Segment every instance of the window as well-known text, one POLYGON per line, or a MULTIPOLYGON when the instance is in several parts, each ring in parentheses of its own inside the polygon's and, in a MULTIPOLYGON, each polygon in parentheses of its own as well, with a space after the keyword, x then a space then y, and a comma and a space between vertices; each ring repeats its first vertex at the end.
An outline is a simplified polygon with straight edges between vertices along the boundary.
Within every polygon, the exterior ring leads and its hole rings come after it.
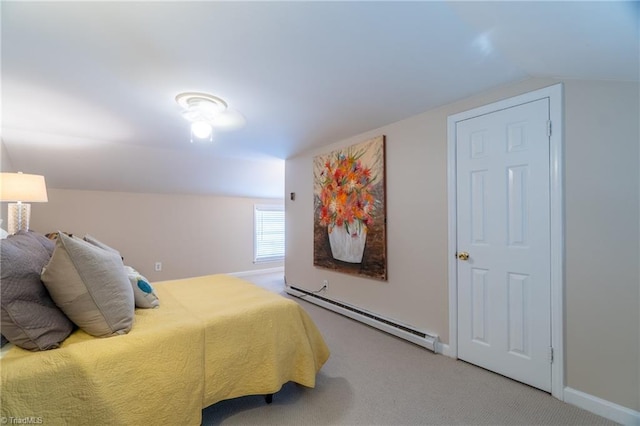
POLYGON ((280 205, 255 205, 254 210, 254 262, 265 262, 280 261, 284 259, 285 249, 285 217, 284 206, 280 205))

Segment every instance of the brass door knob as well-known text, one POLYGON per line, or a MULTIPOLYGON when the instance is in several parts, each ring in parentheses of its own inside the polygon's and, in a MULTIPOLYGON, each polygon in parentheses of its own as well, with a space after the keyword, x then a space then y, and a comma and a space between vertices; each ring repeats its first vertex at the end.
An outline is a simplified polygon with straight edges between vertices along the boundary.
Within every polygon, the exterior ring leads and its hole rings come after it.
POLYGON ((461 252, 457 254, 458 259, 465 261, 469 259, 469 253, 465 252, 461 252))

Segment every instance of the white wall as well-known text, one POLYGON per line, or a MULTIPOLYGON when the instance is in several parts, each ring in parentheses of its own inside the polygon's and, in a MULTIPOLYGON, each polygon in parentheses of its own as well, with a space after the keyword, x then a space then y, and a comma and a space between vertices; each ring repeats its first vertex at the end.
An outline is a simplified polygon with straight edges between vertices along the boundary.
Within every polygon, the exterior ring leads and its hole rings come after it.
MULTIPOLYGON (((533 79, 501 88, 427 112, 387 126, 369 131, 286 160, 285 193, 296 192, 296 201, 286 200, 287 224, 287 249, 285 272, 289 285, 316 291, 324 278, 331 282, 327 296, 439 335, 443 342, 448 343, 447 246, 447 116, 505 98, 557 83, 551 79, 533 79), (380 282, 313 267, 313 157, 382 134, 386 135, 388 282, 380 282)), ((635 410, 640 409, 640 320, 639 231, 640 179, 639 174, 638 83, 565 81, 565 139, 566 249, 566 385, 578 390, 635 410)))
POLYGON ((0 137, 0 171, 5 172, 11 172, 13 171, 12 166, 13 168, 12 163, 5 146, 4 143, 0 137))
POLYGON ((253 264, 253 204, 283 204, 281 199, 259 199, 207 196, 127 193, 117 192, 65 190, 48 188, 49 203, 32 203, 31 229, 44 233, 59 230, 81 236, 89 234, 120 251, 127 265, 133 266, 151 281, 156 281, 219 273, 239 272, 283 266, 283 262, 253 264), (161 261, 164 267, 161 272, 154 272, 155 261, 161 261))
MULTIPOLYGON (((11 160, 8 154, 4 143, 0 137, 0 172, 14 172, 11 160)), ((0 219, 2 219, 0 226, 2 229, 7 230, 7 210, 6 203, 0 203, 0 219)))
POLYGON ((639 257, 638 192, 640 179, 638 158, 640 137, 638 128, 640 121, 638 84, 628 83, 570 81, 565 84, 566 164, 565 169, 566 243, 566 348, 568 359, 566 370, 568 386, 640 411, 640 383, 638 378, 640 367, 639 288, 638 261, 639 257))

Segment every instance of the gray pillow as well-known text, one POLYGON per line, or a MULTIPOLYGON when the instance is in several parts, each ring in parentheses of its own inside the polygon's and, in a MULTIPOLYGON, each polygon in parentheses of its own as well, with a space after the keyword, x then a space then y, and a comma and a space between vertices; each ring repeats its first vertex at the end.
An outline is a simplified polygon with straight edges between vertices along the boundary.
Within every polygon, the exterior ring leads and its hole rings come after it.
POLYGON ((28 235, 31 237, 36 239, 47 251, 49 258, 53 252, 55 247, 55 243, 44 235, 36 232, 30 231, 25 231, 21 230, 15 235, 28 235))
POLYGON ((129 333, 133 323, 135 306, 133 291, 120 256, 114 252, 100 248, 80 239, 70 237, 60 233, 51 259, 42 272, 41 278, 55 302, 74 323, 92 336, 105 337, 129 333))
POLYGON ((73 324, 55 304, 40 279, 40 274, 43 267, 49 260, 55 244, 42 235, 32 232, 19 231, 18 233, 0 241, 0 329, 3 336, 16 345, 29 350, 46 350, 59 347, 60 343, 67 338, 74 328, 73 324))
POLYGON ((118 250, 115 249, 109 246, 88 234, 86 234, 83 239, 85 241, 97 247, 99 247, 105 250, 111 251, 118 254, 118 256, 121 256, 118 250))

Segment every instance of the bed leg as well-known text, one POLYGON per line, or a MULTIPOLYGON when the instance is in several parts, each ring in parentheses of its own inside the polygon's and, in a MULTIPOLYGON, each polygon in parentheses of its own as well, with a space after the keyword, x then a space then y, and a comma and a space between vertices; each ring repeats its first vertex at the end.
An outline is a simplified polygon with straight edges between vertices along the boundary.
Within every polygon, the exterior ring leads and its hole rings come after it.
POLYGON ((266 404, 271 404, 273 400, 273 394, 268 394, 266 395, 265 396, 265 400, 266 404))

